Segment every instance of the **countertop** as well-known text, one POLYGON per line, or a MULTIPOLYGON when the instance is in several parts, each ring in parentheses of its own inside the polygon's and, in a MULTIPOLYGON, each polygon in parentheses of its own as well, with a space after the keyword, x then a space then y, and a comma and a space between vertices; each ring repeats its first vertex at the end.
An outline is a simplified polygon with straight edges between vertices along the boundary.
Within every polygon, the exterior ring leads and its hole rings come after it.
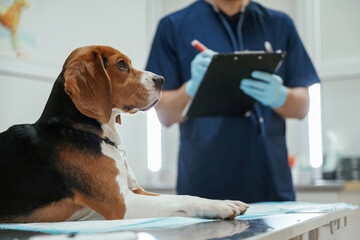
POLYGON ((360 191, 360 181, 353 181, 333 180, 317 180, 307 183, 301 183, 295 184, 295 187, 296 191, 360 191))
MULTIPOLYGON (((332 180, 327 180, 320 179, 305 183, 296 183, 294 186, 296 191, 359 191, 360 193, 360 181, 354 181, 332 180)), ((168 187, 145 187, 146 191, 154 192, 162 194, 176 194, 176 190, 172 187, 166 186, 168 187)))

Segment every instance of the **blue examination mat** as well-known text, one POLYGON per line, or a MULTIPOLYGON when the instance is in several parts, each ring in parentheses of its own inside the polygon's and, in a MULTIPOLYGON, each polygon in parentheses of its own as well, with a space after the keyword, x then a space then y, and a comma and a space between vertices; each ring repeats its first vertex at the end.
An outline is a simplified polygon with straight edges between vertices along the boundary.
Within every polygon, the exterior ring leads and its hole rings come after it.
POLYGON ((236 219, 241 220, 247 220, 259 218, 267 216, 282 214, 297 213, 325 213, 343 209, 349 209, 351 210, 356 209, 359 207, 354 205, 345 203, 341 203, 325 204, 318 203, 296 202, 292 202, 266 202, 250 204, 250 207, 245 214, 240 216, 236 217, 236 219))
MULTIPOLYGON (((164 218, 154 218, 125 220, 112 220, 90 221, 65 222, 53 223, 36 223, 14 224, 0 224, 0 230, 9 230, 32 231, 54 234, 66 234, 81 233, 85 234, 107 232, 135 230, 158 229, 168 229, 181 227, 200 223, 218 221, 213 219, 192 218, 182 217, 166 217, 164 218)), ((349 204, 343 203, 325 204, 298 202, 268 202, 264 203, 260 203, 250 204, 250 207, 244 215, 236 217, 236 220, 249 220, 273 215, 297 213, 326 213, 343 209, 356 209, 359 207, 349 204)))

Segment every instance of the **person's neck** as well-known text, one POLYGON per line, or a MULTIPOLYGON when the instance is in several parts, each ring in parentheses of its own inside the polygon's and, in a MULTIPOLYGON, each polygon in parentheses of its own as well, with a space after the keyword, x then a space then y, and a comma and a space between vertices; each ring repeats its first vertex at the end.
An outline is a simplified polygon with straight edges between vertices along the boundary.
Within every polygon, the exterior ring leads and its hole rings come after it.
POLYGON ((232 16, 240 12, 243 6, 246 7, 250 2, 250 0, 213 0, 214 4, 223 12, 227 15, 230 16, 232 16))

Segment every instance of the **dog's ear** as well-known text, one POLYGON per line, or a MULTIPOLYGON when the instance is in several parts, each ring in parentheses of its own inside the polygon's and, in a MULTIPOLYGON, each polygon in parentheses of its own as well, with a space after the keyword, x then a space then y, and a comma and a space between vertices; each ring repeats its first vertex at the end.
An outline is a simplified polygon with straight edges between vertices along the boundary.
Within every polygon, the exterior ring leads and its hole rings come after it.
POLYGON ((116 123, 118 123, 120 126, 121 124, 121 118, 120 114, 116 116, 116 121, 115 119, 116 123))
POLYGON ((64 65, 65 91, 71 98, 78 110, 83 114, 87 116, 98 120, 103 123, 109 122, 112 110, 112 88, 110 79, 104 67, 103 61, 103 57, 99 49, 90 49, 87 51, 83 51, 78 53, 74 51, 69 57, 64 65))

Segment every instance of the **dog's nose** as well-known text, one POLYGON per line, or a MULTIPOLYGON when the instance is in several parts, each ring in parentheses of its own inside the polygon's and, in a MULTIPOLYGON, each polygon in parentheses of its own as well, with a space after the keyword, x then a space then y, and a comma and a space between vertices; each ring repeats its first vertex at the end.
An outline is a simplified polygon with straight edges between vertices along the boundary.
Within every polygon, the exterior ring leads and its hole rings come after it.
POLYGON ((156 89, 162 90, 161 89, 163 88, 164 82, 165 80, 163 79, 165 78, 159 75, 156 75, 152 80, 154 81, 156 89))

